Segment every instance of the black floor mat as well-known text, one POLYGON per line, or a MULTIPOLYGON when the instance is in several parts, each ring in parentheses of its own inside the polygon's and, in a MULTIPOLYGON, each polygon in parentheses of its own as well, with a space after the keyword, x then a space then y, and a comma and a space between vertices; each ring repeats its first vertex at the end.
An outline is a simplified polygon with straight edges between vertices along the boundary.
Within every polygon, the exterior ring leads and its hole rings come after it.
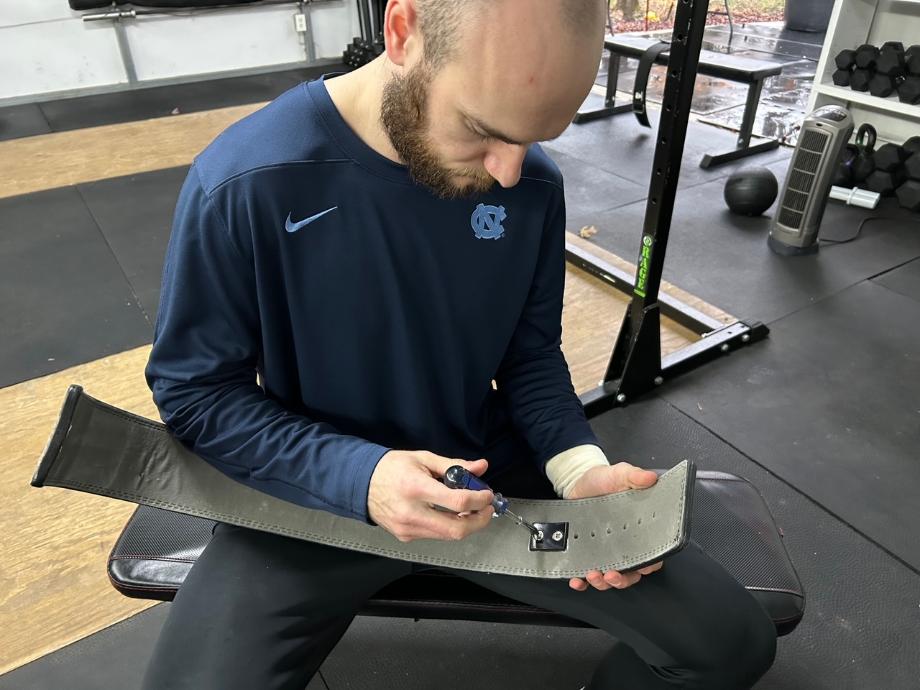
POLYGON ((23 105, 11 106, 0 108, 0 141, 13 139, 48 133, 52 131, 41 110, 37 104, 25 104, 23 105))
MULTIPOLYGON (((202 81, 141 88, 55 100, 37 104, 0 108, 0 122, 23 120, 21 124, 11 127, 10 131, 17 136, 42 133, 39 129, 43 126, 45 131, 64 131, 154 118, 271 100, 300 82, 316 78, 325 73, 345 71, 344 67, 337 63, 317 66, 302 67, 259 74, 219 78, 202 81)), ((0 140, 14 136, 5 136, 5 128, 0 126, 0 140)))
MULTIPOLYGON (((920 301, 920 258, 910 262, 903 266, 886 273, 874 279, 875 282, 889 289, 918 301, 920 301)), ((920 233, 920 215, 917 216, 918 224, 917 229, 920 233)))
MULTIPOLYGON (((62 688, 69 690, 139 690, 145 668, 150 658, 158 635, 169 609, 169 604, 161 604, 27 664, 0 677, 0 690, 58 690, 62 688)), ((305 690, 329 690, 318 675, 305 690)))
MULTIPOLYGON (((738 317, 771 322, 850 286, 886 271, 920 255, 920 224, 917 216, 897 207, 894 199, 885 199, 877 210, 859 209, 830 201, 821 228, 821 237, 843 239, 853 236, 863 218, 876 217, 890 219, 867 222, 859 238, 847 244, 823 246, 817 254, 803 257, 781 257, 770 251, 766 243, 772 211, 755 218, 733 215, 723 202, 724 179, 709 183, 679 190, 671 228, 664 268, 665 279, 738 317)), ((592 240, 605 249, 634 262, 637 255, 646 208, 645 202, 638 202, 609 211, 591 214, 570 213, 570 228, 593 224, 599 230, 592 240)), ((776 163, 769 166, 782 187, 786 163, 776 163)))
POLYGON ((519 690, 543 688, 577 690, 588 682, 594 667, 614 642, 606 633, 594 629, 540 627, 493 623, 395 620, 358 618, 324 663, 322 673, 331 690, 375 690, 382 688, 405 690, 429 690, 433 688, 475 690, 519 690))
MULTIPOLYGON (((568 217, 579 215, 589 215, 644 199, 647 194, 647 186, 602 170, 567 155, 556 152, 550 154, 562 172, 564 181, 566 209, 568 217)), ((569 229, 575 231, 579 230, 569 225, 569 229)))
POLYGON ((773 324, 768 339, 674 381, 662 395, 729 443, 741 450, 916 568, 920 569, 920 546, 914 526, 920 525, 920 388, 920 303, 870 281, 865 281, 773 324))
MULTIPOLYGON (((559 137, 543 145, 552 154, 556 152, 563 153, 600 169, 639 183, 647 188, 651 177, 658 123, 658 112, 651 112, 652 129, 642 127, 629 112, 614 117, 579 125, 572 125, 559 137)), ((764 165, 789 158, 793 150, 784 147, 707 170, 699 168, 700 161, 705 153, 716 154, 734 150, 737 134, 695 122, 689 122, 679 182, 684 187, 726 177, 740 167, 764 165)))
POLYGON ((0 200, 0 272, 3 287, 0 296, 0 388, 131 348, 149 342, 152 330, 138 306, 136 297, 75 187, 68 187, 0 200))
MULTIPOLYGON (((793 633, 780 639, 776 661, 764 679, 754 687, 758 690, 869 688, 912 688, 920 674, 920 657, 913 651, 920 647, 920 629, 916 624, 920 576, 865 539, 796 490, 746 458, 751 444, 735 438, 738 451, 658 397, 606 413, 592 422, 611 461, 626 460, 643 467, 668 467, 688 457, 702 469, 726 471, 747 478, 761 491, 785 536, 784 541, 804 585, 807 600, 804 618, 793 633)), ((681 404, 696 405, 695 395, 707 381, 744 380, 742 373, 711 364, 699 370, 692 380, 681 381, 681 404)), ((766 426, 766 415, 752 406, 743 407, 750 427, 766 426)), ((874 482, 869 464, 858 473, 867 493, 874 482)), ((845 479, 830 473, 824 479, 830 491, 845 479)), ((764 356, 755 350, 753 346, 747 359, 752 366, 764 356)), ((677 381, 668 383, 661 393, 672 398, 677 381)), ((703 420, 710 426, 719 415, 712 413, 703 420)), ((785 433, 773 427, 774 436, 781 439, 785 433)), ((743 404, 738 399, 724 406, 743 404)), ((762 462, 756 452, 752 460, 762 462)))
POLYGON ((187 173, 188 167, 175 168, 93 182, 79 185, 80 192, 134 291, 151 326, 155 321, 161 285, 163 263, 178 194, 187 173))

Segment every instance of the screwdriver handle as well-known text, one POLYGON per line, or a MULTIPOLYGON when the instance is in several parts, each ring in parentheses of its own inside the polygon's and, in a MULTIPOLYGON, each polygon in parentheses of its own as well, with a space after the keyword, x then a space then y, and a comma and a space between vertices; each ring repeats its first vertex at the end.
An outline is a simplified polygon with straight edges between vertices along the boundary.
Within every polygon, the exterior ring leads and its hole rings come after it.
MULTIPOLYGON (((444 480, 445 485, 453 489, 486 490, 492 490, 483 480, 478 477, 459 465, 449 467, 445 473, 444 480)), ((496 514, 501 515, 507 510, 509 503, 500 493, 495 493, 492 503, 493 510, 496 514)))

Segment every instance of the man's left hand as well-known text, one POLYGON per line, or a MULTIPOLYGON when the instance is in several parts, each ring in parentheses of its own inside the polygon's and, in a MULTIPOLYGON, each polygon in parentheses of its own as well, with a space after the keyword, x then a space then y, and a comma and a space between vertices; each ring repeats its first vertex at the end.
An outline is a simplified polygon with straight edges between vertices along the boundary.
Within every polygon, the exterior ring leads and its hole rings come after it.
MULTIPOLYGON (((573 486, 567 499, 579 499, 606 495, 632 489, 646 489, 657 483, 657 474, 650 470, 643 470, 623 461, 608 467, 595 467, 585 472, 573 486)), ((642 576, 655 572, 662 567, 662 561, 631 572, 623 573, 614 570, 603 572, 596 570, 588 572, 585 579, 579 578, 571 578, 568 586, 578 591, 586 591, 589 585, 598 590, 606 590, 611 588, 622 589, 631 586, 640 580, 642 576)))

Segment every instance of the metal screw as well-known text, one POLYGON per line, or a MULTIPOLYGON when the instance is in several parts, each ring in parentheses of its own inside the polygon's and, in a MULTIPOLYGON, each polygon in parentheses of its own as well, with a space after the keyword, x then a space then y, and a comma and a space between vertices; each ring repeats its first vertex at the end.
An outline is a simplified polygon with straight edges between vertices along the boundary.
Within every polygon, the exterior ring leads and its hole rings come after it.
POLYGON ((750 341, 750 339, 751 339, 749 334, 743 334, 741 340, 746 343, 750 341))
POLYGON ((625 394, 619 393, 616 397, 617 402, 622 403, 626 402, 626 398, 625 394))
POLYGON ((663 381, 664 380, 662 376, 658 376, 654 378, 654 384, 657 385, 662 385, 663 381))
POLYGON ((723 343, 720 348, 722 352, 728 352, 730 348, 729 344, 727 343, 723 343))
POLYGON ((538 530, 537 533, 536 537, 536 541, 539 542, 543 541, 544 538, 544 534, 543 530, 538 530))
POLYGON ((561 541, 564 535, 563 535, 562 531, 557 530, 553 533, 552 538, 555 541, 561 541))

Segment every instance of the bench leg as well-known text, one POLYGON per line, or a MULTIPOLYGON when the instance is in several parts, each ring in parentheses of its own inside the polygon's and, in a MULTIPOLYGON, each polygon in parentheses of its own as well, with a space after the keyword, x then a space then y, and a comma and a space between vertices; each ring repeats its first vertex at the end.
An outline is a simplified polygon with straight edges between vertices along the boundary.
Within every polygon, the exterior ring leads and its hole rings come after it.
POLYGON ((746 157, 773 150, 779 147, 780 142, 776 140, 770 140, 760 144, 739 149, 727 153, 714 155, 710 154, 705 154, 700 163, 700 167, 706 169, 717 166, 746 157))
POLYGON ((763 86, 763 79, 758 79, 749 86, 748 94, 737 144, 738 148, 745 148, 749 145, 752 132, 755 121, 756 113, 763 86))
POLYGON ((737 141, 737 149, 728 153, 715 155, 708 154, 704 155, 700 163, 700 167, 706 169, 745 157, 778 148, 780 144, 778 140, 770 140, 754 146, 750 146, 750 142, 757 109, 763 86, 763 79, 758 79, 750 85, 740 130, 737 141))
POLYGON ((619 113, 631 111, 632 107, 631 103, 618 106, 615 105, 615 97, 618 79, 620 56, 611 52, 609 61, 604 106, 596 109, 579 111, 573 118, 573 124, 580 124, 608 117, 619 113))

